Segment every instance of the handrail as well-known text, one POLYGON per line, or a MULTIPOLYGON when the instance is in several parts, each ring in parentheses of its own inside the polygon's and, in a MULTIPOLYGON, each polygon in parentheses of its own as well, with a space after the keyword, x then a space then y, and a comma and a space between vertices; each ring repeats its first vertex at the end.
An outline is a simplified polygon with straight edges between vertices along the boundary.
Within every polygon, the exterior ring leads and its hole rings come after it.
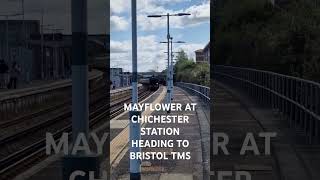
POLYGON ((228 66, 216 65, 214 68, 214 74, 216 79, 224 83, 228 84, 246 92, 252 97, 262 104, 268 106, 272 109, 276 110, 281 114, 284 119, 288 120, 291 128, 303 130, 307 138, 309 143, 315 142, 319 142, 320 106, 320 84, 312 81, 290 76, 280 74, 272 72, 246 68, 228 66))
POLYGON ((244 70, 257 72, 266 73, 273 75, 277 75, 277 76, 286 78, 291 79, 293 79, 301 81, 308 83, 313 84, 320 87, 320 83, 306 79, 305 79, 298 77, 291 76, 287 75, 274 72, 264 70, 260 70, 251 68, 238 67, 222 65, 215 65, 215 68, 223 67, 228 68, 235 69, 239 69, 244 70))
POLYGON ((192 93, 196 95, 202 99, 202 100, 208 104, 210 103, 210 88, 208 87, 196 84, 180 82, 177 82, 176 84, 177 86, 187 90, 192 93))

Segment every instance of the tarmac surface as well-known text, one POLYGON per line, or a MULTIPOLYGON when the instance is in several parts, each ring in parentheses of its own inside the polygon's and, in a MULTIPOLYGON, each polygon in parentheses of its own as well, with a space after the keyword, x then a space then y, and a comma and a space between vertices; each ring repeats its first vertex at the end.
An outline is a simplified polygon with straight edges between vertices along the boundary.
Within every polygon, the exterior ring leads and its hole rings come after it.
MULTIPOLYGON (((173 99, 172 103, 181 103, 183 108, 187 103, 197 103, 196 110, 194 111, 172 111, 169 115, 185 115, 189 117, 189 123, 161 123, 143 124, 142 127, 149 128, 179 128, 181 134, 168 136, 150 135, 141 136, 141 140, 188 140, 190 143, 188 147, 182 148, 175 146, 171 147, 153 148, 146 147, 141 150, 143 152, 162 152, 168 154, 172 152, 190 152, 191 156, 189 160, 184 159, 174 160, 172 156, 168 156, 168 159, 154 159, 142 160, 141 165, 141 179, 152 180, 169 180, 174 179, 189 180, 198 180, 207 179, 203 177, 208 176, 209 162, 208 164, 209 150, 209 107, 205 106, 198 98, 189 94, 183 90, 175 86, 173 99), (203 159, 204 156, 207 159, 203 159)), ((118 179, 122 180, 129 179, 129 161, 128 144, 120 159, 112 163, 112 179, 118 179)), ((117 125, 111 125, 111 134, 118 132, 121 123, 117 123, 117 125)), ((166 111, 155 111, 153 112, 149 112, 149 115, 168 115, 166 111)), ((164 102, 165 96, 164 91, 161 92, 156 96, 161 97, 161 101, 156 99, 154 102, 164 102)), ((122 123, 124 119, 128 119, 128 116, 119 118, 122 123)), ((111 156, 113 151, 117 151, 111 147, 111 156)))
MULTIPOLYGON (((255 103, 255 101, 242 92, 237 91, 231 87, 215 81, 213 111, 212 133, 217 133, 221 132, 226 134, 230 138, 227 147, 230 154, 226 154, 222 152, 213 155, 211 163, 211 174, 215 173, 215 179, 218 171, 232 171, 234 176, 236 171, 245 171, 251 173, 251 180, 276 180, 280 179, 293 180, 300 180, 302 179, 315 180, 319 178, 320 149, 318 145, 311 145, 306 143, 305 138, 298 130, 293 130, 289 127, 289 123, 284 119, 280 115, 276 110, 272 110, 255 103), (247 134, 252 132, 259 154, 255 154, 252 149, 243 155, 239 154, 244 145, 247 134), (277 135, 271 138, 270 154, 265 153, 267 148, 266 142, 264 138, 259 137, 259 133, 271 133, 277 135)), ((249 144, 251 147, 256 145, 249 144)))

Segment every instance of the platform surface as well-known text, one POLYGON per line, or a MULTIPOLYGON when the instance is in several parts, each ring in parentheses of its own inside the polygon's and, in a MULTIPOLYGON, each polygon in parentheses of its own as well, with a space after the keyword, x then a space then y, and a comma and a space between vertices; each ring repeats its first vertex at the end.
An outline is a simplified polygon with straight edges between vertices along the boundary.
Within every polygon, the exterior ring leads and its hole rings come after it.
MULTIPOLYGON (((144 124, 145 127, 164 127, 168 126, 172 127, 176 126, 180 128, 180 135, 170 137, 162 136, 158 137, 150 136, 142 136, 142 139, 186 139, 190 141, 190 146, 184 149, 180 149, 176 147, 170 148, 164 148, 152 149, 160 152, 167 151, 191 152, 191 160, 150 160, 142 162, 142 179, 153 180, 161 180, 180 179, 182 178, 186 180, 202 180, 205 172, 209 168, 208 160, 203 159, 203 157, 209 157, 209 119, 210 121, 209 107, 202 103, 198 97, 191 95, 185 91, 175 86, 173 103, 180 103, 184 105, 188 103, 197 103, 196 111, 180 112, 171 112, 170 115, 188 115, 190 119, 188 124, 144 124)), ((128 128, 129 120, 128 113, 124 112, 110 121, 110 152, 110 160, 101 161, 101 171, 107 170, 108 163, 112 162, 112 179, 128 179, 129 158, 128 155, 128 128)), ((28 179, 29 180, 53 180, 62 179, 62 170, 61 155, 58 155, 49 157, 44 161, 18 176, 16 180, 28 179)), ((161 88, 142 102, 148 103, 160 103, 164 101, 166 92, 166 87, 159 87, 161 88)), ((144 115, 165 114, 168 112, 158 111, 144 111, 144 115)), ((107 124, 105 127, 101 126, 99 131, 108 129, 107 124)), ((142 151, 146 151, 146 148, 142 148, 142 151)))
MULTIPOLYGON (((196 110, 194 111, 172 111, 169 115, 185 115, 189 116, 189 123, 177 124, 178 123, 163 124, 155 123, 142 125, 142 127, 151 128, 180 128, 180 135, 170 136, 163 136, 155 135, 141 136, 141 140, 160 140, 173 139, 171 140, 184 139, 189 140, 190 144, 189 147, 183 148, 179 148, 175 146, 172 148, 142 148, 141 152, 167 152, 168 154, 171 152, 191 152, 191 160, 172 160, 172 158, 165 160, 151 159, 153 160, 143 160, 141 164, 141 179, 162 180, 180 179, 185 180, 202 180, 204 175, 204 170, 209 167, 207 162, 209 161, 202 158, 205 157, 209 157, 209 125, 210 120, 209 107, 204 105, 199 98, 188 93, 180 88, 176 87, 175 86, 173 99, 172 103, 181 103, 183 107, 188 103, 197 103, 196 110)), ((128 147, 118 162, 112 164, 112 179, 128 179, 129 175, 129 158, 128 147)), ((111 130, 111 134, 116 131, 119 131, 118 127, 123 126, 123 117, 111 130)), ((156 111, 151 113, 151 115, 167 115, 167 111, 156 111)), ((163 97, 161 102, 165 102, 163 97)))
MULTIPOLYGON (((51 89, 61 86, 71 86, 71 79, 62 79, 58 80, 36 80, 32 81, 29 83, 19 82, 19 79, 17 85, 17 89, 10 89, 4 88, 0 89, 0 99, 5 98, 7 98, 14 95, 16 96, 20 94, 23 94, 34 91, 38 91, 44 89, 53 88, 51 89)), ((93 79, 103 75, 103 72, 97 70, 93 70, 90 72, 88 72, 88 75, 89 79, 93 79)))

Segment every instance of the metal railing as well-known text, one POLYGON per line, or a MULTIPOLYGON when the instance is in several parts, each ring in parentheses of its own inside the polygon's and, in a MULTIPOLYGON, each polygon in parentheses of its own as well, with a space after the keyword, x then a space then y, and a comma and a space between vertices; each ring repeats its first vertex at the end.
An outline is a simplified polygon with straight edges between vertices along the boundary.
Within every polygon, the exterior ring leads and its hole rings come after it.
POLYGON ((176 83, 177 86, 182 88, 186 90, 190 93, 195 95, 202 99, 208 106, 210 103, 210 88, 208 87, 195 84, 189 83, 177 82, 179 83, 176 83))
POLYGON ((266 71, 244 68, 218 65, 214 67, 214 73, 215 79, 244 91, 251 97, 260 103, 277 111, 282 119, 288 120, 290 128, 303 132, 309 143, 319 143, 319 137, 320 105, 320 84, 315 82, 299 78, 266 71))

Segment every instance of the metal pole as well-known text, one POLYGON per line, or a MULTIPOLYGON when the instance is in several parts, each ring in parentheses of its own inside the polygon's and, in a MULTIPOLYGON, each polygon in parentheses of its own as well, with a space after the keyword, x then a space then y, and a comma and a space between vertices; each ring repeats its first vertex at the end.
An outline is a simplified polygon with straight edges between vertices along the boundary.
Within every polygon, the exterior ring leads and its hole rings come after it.
POLYGON ((22 15, 23 19, 22 24, 23 28, 22 26, 23 34, 23 41, 25 48, 26 46, 26 35, 25 20, 25 13, 24 0, 21 1, 22 5, 22 15))
POLYGON ((169 18, 169 16, 170 18, 169 13, 167 13, 167 44, 168 42, 167 47, 167 58, 168 56, 167 67, 168 67, 167 70, 167 103, 170 104, 171 102, 171 95, 170 78, 170 62, 169 64, 170 60, 170 36, 169 27, 170 29, 169 25, 170 25, 169 18))
MULTIPOLYGON (((89 114, 88 73, 88 51, 87 47, 88 43, 87 20, 87 0, 71 0, 72 14, 72 129, 73 143, 77 142, 77 137, 81 137, 85 136, 87 143, 89 139, 88 135, 89 131, 89 114)), ((70 180, 75 171, 82 171, 85 175, 81 179, 89 179, 89 172, 94 172, 94 177, 99 176, 100 172, 100 159, 99 155, 91 154, 87 154, 85 150, 83 151, 77 151, 77 154, 72 154, 68 156, 64 156, 63 161, 63 180, 70 180)))
POLYGON ((171 91, 170 96, 171 94, 170 99, 171 100, 173 100, 173 37, 171 37, 171 66, 170 70, 171 72, 170 76, 171 80, 170 78, 171 86, 171 91))
POLYGON ((9 18, 7 14, 6 19, 6 60, 8 64, 9 60, 8 62, 9 57, 9 19, 7 18, 9 18))
POLYGON ((51 30, 52 34, 52 40, 55 41, 55 30, 53 29, 51 30))
POLYGON ((44 11, 42 8, 42 14, 41 25, 42 23, 41 28, 41 79, 45 78, 44 77, 44 33, 43 35, 44 31, 44 11))
MULTIPOLYGON (((132 103, 134 104, 138 103, 138 97, 137 76, 137 27, 136 6, 136 0, 131 0, 131 5, 132 27, 132 103)), ((136 153, 141 151, 140 147, 133 147, 132 145, 132 141, 139 141, 140 139, 140 123, 132 123, 131 119, 133 115, 140 115, 140 112, 132 111, 130 113, 130 153, 136 153)), ((141 178, 140 172, 141 170, 141 161, 138 159, 130 159, 130 179, 133 180, 140 180, 141 178)))
POLYGON ((138 98, 137 81, 137 31, 136 8, 136 0, 132 0, 132 71, 133 75, 132 84, 133 91, 132 92, 132 103, 138 103, 138 98))
POLYGON ((89 121, 88 116, 89 112, 88 103, 88 78, 87 45, 87 0, 72 0, 72 130, 73 140, 75 141, 79 133, 83 133, 88 137, 89 125, 89 121))
MULTIPOLYGON (((89 131, 89 121, 88 78, 88 68, 87 55, 88 57, 87 48, 88 41, 87 24, 87 0, 72 0, 71 4, 72 10, 72 129, 73 143, 77 142, 77 137, 81 137, 85 136, 87 142, 89 139, 88 135, 89 131)), ((99 175, 100 166, 99 157, 92 154, 87 154, 85 150, 83 151, 77 151, 77 154, 73 154, 63 157, 63 180, 69 180, 72 174, 76 171, 81 171, 85 173, 83 179, 89 179, 89 172, 94 172, 95 176, 99 175)))

